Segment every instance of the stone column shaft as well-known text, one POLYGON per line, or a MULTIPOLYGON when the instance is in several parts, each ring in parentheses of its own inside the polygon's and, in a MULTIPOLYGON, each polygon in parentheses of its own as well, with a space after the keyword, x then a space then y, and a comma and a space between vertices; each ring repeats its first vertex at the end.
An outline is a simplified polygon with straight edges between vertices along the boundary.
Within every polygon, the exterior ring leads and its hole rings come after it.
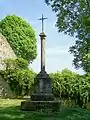
POLYGON ((45 38, 41 38, 41 71, 45 71, 45 38))
POLYGON ((45 71, 45 38, 46 36, 44 32, 42 32, 41 34, 40 32, 40 36, 39 34, 41 41, 41 71, 45 71))

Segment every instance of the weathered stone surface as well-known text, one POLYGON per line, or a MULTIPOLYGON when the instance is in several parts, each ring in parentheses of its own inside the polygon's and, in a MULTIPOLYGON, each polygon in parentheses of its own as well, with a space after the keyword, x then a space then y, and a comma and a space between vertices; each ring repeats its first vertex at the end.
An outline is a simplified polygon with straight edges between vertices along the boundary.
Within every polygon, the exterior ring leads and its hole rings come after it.
POLYGON ((58 106, 59 108, 60 104, 60 101, 55 101, 54 99, 54 95, 52 93, 52 85, 51 78, 50 80, 48 73, 47 75, 46 71, 41 71, 36 77, 34 83, 35 83, 35 87, 34 92, 31 96, 31 102, 30 100, 22 102, 21 105, 21 109, 24 110, 31 110, 46 109, 52 109, 53 111, 54 107, 58 106))
POLYGON ((35 81, 36 87, 35 91, 36 90, 35 92, 38 93, 44 93, 51 94, 52 92, 52 84, 51 80, 49 76, 46 72, 47 71, 41 71, 36 77, 34 83, 35 81))
POLYGON ((16 58, 16 56, 9 44, 4 36, 0 33, 0 70, 5 69, 5 65, 3 61, 4 59, 11 58, 16 58))
POLYGON ((46 36, 44 32, 41 32, 39 36, 40 36, 41 42, 41 71, 45 71, 45 38, 46 36))
POLYGON ((31 100, 38 101, 42 100, 40 101, 46 101, 44 100, 49 101, 54 100, 54 97, 52 93, 52 84, 51 80, 49 76, 46 72, 47 71, 42 71, 36 76, 35 80, 34 84, 35 82, 35 89, 34 94, 31 95, 31 100))
POLYGON ((7 82, 0 76, 0 98, 14 98, 15 97, 13 92, 11 90, 7 82))
POLYGON ((24 101, 22 102, 21 103, 21 110, 30 111, 34 111, 38 110, 43 109, 43 110, 50 109, 53 111, 59 111, 61 105, 61 101, 24 101))
POLYGON ((31 96, 31 100, 38 101, 50 101, 54 100, 54 97, 52 93, 50 94, 40 93, 38 94, 37 92, 36 94, 32 94, 31 96))

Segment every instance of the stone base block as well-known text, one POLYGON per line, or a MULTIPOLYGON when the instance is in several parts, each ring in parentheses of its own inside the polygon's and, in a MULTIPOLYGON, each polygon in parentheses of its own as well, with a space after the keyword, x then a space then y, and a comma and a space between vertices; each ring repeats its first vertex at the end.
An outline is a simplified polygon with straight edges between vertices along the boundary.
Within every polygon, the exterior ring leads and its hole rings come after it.
POLYGON ((24 101, 22 102, 21 103, 21 110, 28 111, 34 111, 41 110, 39 109, 45 110, 49 109, 53 111, 56 111, 60 109, 61 101, 24 101))
POLYGON ((52 94, 46 94, 44 93, 42 94, 38 93, 40 94, 35 94, 31 95, 31 100, 34 101, 53 101, 54 99, 54 95, 52 94))

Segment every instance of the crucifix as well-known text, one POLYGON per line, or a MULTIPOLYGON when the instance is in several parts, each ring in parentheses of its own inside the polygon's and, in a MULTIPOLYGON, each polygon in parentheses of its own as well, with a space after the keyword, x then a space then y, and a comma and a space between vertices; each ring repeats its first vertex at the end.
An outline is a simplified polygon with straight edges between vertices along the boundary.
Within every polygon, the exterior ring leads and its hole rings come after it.
POLYGON ((42 22, 42 33, 44 30, 44 20, 48 18, 44 18, 42 13, 42 18, 38 19, 39 20, 43 21, 42 22))
POLYGON ((45 38, 46 36, 44 32, 43 33, 44 29, 44 20, 48 18, 44 18, 42 13, 42 18, 38 19, 39 20, 43 21, 42 22, 42 31, 39 36, 40 36, 41 42, 41 72, 45 71, 45 38))

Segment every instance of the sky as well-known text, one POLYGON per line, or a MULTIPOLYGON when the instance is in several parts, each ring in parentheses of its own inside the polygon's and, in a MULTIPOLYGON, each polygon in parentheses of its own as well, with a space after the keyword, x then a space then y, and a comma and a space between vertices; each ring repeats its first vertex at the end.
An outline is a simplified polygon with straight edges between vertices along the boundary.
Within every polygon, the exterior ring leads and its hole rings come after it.
POLYGON ((0 0, 0 20, 1 20, 7 15, 11 15, 15 14, 15 15, 19 16, 28 22, 33 28, 35 30, 37 42, 37 53, 38 53, 37 57, 30 66, 34 71, 38 73, 40 70, 40 40, 39 35, 41 31, 41 23, 38 19, 39 17, 40 19, 43 13, 45 18, 46 17, 48 18, 44 23, 44 31, 47 36, 46 39, 46 44, 45 48, 46 48, 45 60, 46 66, 46 70, 48 73, 60 71, 63 69, 68 68, 68 69, 80 74, 83 74, 83 70, 82 69, 76 70, 72 64, 73 56, 68 51, 70 46, 74 45, 76 38, 72 37, 69 36, 62 33, 58 33, 58 29, 59 28, 55 27, 56 20, 56 16, 54 12, 53 13, 51 7, 46 5, 44 1, 45 0, 0 0))

